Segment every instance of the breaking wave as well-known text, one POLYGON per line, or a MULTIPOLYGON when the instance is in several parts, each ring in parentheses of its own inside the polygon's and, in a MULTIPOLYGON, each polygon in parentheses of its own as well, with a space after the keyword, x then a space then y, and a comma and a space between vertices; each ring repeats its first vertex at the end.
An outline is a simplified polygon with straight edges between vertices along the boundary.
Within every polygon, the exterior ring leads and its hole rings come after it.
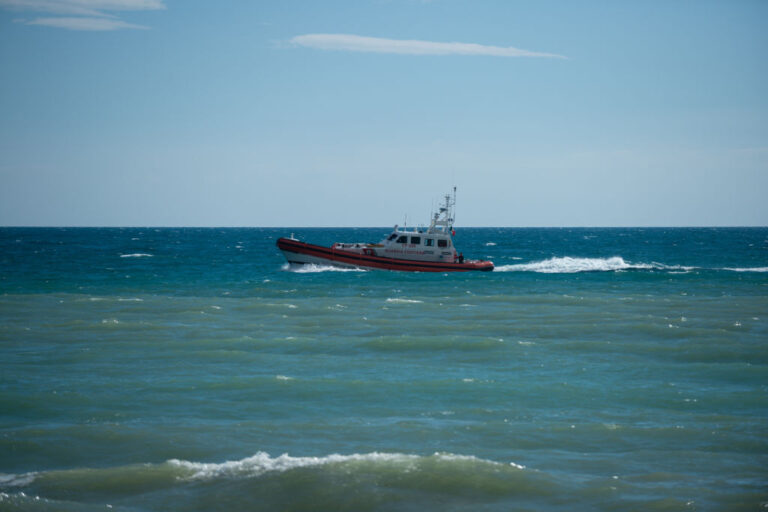
POLYGON ((120 257, 123 258, 136 258, 149 257, 153 257, 153 255, 152 254, 144 253, 134 253, 130 254, 121 254, 120 257))
POLYGON ((520 470, 525 467, 514 463, 504 464, 471 456, 442 453, 436 453, 431 456, 422 456, 410 454, 373 452, 365 454, 356 454, 346 455, 334 454, 318 457, 295 457, 285 454, 273 458, 267 452, 259 452, 252 456, 241 460, 218 463, 210 463, 192 462, 174 459, 167 462, 169 465, 184 469, 186 479, 209 479, 221 477, 255 477, 271 472, 285 472, 293 469, 331 465, 357 466, 387 466, 409 472, 419 469, 420 465, 430 462, 460 465, 464 464, 490 466, 498 468, 507 466, 520 470))
POLYGON ((723 269, 725 270, 737 272, 756 272, 761 273, 768 272, 768 267, 758 267, 736 268, 729 268, 727 267, 723 269))
POLYGON ((172 459, 160 464, 143 464, 99 469, 85 468, 47 471, 14 475, 0 473, 0 490, 8 491, 21 489, 31 486, 33 491, 44 495, 65 486, 72 492, 91 489, 95 487, 123 492, 126 485, 136 491, 141 492, 175 487, 186 482, 207 482, 241 480, 289 474, 295 470, 321 470, 332 474, 345 475, 397 475, 428 479, 455 478, 460 481, 470 477, 477 478, 481 476, 490 480, 515 478, 529 473, 523 466, 513 462, 502 463, 473 456, 438 452, 431 455, 374 452, 361 454, 313 456, 297 457, 285 454, 274 457, 265 452, 258 452, 254 455, 240 460, 211 463, 172 459))
POLYGON ((690 271, 696 267, 673 265, 666 265, 659 263, 629 263, 619 256, 608 258, 590 258, 556 257, 541 261, 521 264, 504 265, 494 268, 498 272, 523 272, 556 273, 601 272, 632 270, 657 270, 690 271))

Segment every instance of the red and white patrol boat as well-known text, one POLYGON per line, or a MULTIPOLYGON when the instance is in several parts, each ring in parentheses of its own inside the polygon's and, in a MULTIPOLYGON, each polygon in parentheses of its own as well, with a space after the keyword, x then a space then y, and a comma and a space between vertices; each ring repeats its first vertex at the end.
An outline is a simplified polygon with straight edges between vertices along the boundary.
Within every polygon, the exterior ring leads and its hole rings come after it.
POLYGON ((453 195, 445 195, 445 203, 433 216, 429 228, 400 228, 396 225, 392 233, 377 244, 361 243, 335 243, 330 248, 302 242, 292 237, 278 239, 277 245, 290 264, 305 264, 328 265, 340 267, 430 272, 485 271, 493 270, 494 266, 491 261, 471 260, 464 260, 463 255, 457 252, 452 242, 453 228, 453 212, 456 190, 454 186, 453 195))

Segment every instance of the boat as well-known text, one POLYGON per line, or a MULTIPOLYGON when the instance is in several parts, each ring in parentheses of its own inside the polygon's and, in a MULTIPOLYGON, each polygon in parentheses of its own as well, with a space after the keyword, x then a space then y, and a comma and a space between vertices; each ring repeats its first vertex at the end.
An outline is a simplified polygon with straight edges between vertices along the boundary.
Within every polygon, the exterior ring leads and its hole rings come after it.
POLYGON ((455 233, 453 228, 456 191, 454 186, 453 195, 446 194, 444 204, 433 214, 428 228, 411 228, 394 226, 394 230, 378 243, 335 243, 328 247, 303 242, 293 237, 282 237, 277 240, 277 245, 290 265, 301 265, 312 264, 348 268, 394 270, 399 271, 435 272, 491 271, 495 267, 491 261, 477 260, 465 260, 462 253, 457 251, 452 240, 455 233))

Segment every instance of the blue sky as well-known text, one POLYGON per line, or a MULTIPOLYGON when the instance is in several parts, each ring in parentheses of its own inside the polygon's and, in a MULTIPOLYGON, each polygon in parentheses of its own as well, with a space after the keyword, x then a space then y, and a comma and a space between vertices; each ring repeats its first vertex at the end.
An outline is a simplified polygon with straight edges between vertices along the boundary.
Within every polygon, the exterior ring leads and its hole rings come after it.
POLYGON ((384 226, 427 222, 432 205, 455 184, 458 188, 457 226, 631 226, 768 225, 768 3, 761 1, 540 2, 432 0, 218 2, 159 0, 0 0, 0 225, 135 226, 384 226))

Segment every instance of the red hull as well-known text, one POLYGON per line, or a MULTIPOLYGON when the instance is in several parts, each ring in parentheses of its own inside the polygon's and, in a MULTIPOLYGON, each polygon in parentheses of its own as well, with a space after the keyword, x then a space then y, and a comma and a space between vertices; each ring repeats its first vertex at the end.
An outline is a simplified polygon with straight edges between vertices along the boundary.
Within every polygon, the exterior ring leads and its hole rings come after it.
POLYGON ((287 259, 291 263, 290 253, 300 254, 326 260, 331 264, 335 262, 347 265, 368 268, 404 271, 439 272, 486 271, 491 271, 495 267, 491 261, 466 261, 462 263, 448 263, 432 262, 398 259, 360 254, 343 250, 319 246, 281 237, 277 242, 277 246, 285 254, 287 259))

